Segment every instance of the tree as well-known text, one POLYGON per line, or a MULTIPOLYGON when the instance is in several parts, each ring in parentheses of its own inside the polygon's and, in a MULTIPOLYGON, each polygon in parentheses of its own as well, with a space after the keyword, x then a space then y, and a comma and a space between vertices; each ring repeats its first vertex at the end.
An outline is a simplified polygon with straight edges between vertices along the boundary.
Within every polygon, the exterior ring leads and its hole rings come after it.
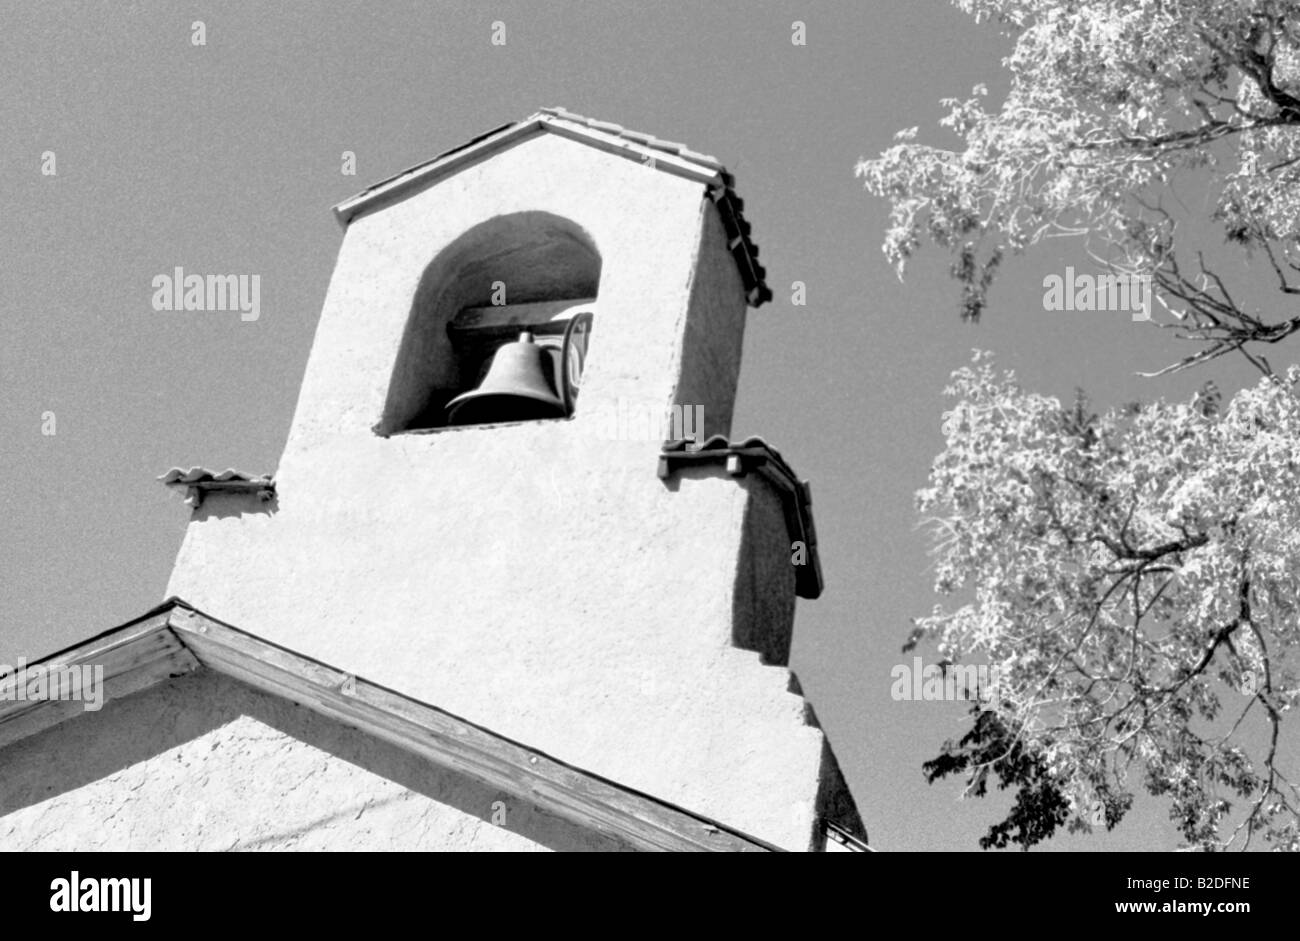
POLYGON ((1300 9, 1293 0, 953 0, 976 20, 997 19, 1013 36, 1006 100, 986 111, 987 89, 944 103, 951 111, 942 123, 965 142, 960 152, 918 144, 914 127, 878 158, 858 164, 867 189, 893 205, 884 251, 900 272, 926 239, 952 251, 964 319, 980 319, 1001 258, 1057 235, 1080 236, 1098 263, 1125 274, 1148 274, 1166 315, 1156 324, 1196 343, 1196 350, 1160 372, 1184 369, 1234 351, 1247 356, 1263 377, 1224 405, 1211 383, 1187 403, 1134 405, 1094 415, 1083 396, 1070 405, 1025 391, 982 356, 953 375, 954 408, 943 416, 946 443, 918 500, 936 532, 937 591, 970 600, 918 620, 906 648, 929 638, 947 660, 986 658, 998 675, 997 697, 974 707, 969 731, 923 768, 930 779, 964 773, 970 794, 983 795, 991 777, 1017 792, 1012 812, 982 840, 982 846, 1033 845, 1060 828, 1114 827, 1131 805, 1137 786, 1165 799, 1188 846, 1201 849, 1247 847, 1258 837, 1277 848, 1300 850, 1300 792, 1283 774, 1278 742, 1284 717, 1300 697, 1293 661, 1300 634, 1300 368, 1275 372, 1259 349, 1300 331, 1300 316, 1239 306, 1222 274, 1177 257, 1188 230, 1164 202, 1180 178, 1212 188, 1212 219, 1236 246, 1265 258, 1285 303, 1300 287, 1300 9), (1257 721, 1258 754, 1245 746, 1257 721))
POLYGON ((987 87, 977 86, 967 100, 948 99, 949 114, 941 123, 965 141, 961 153, 915 143, 917 127, 899 133, 900 143, 856 167, 868 190, 893 204, 884 250, 901 274, 924 237, 955 252, 954 274, 963 282, 963 317, 978 320, 999 262, 1006 250, 1021 251, 1052 236, 1082 235, 1099 261, 1124 273, 1149 274, 1172 319, 1163 325, 1204 345, 1173 368, 1180 368, 1237 350, 1253 357, 1252 344, 1274 344, 1300 330, 1300 316, 1272 317, 1237 306, 1225 282, 1202 266, 1194 272, 1176 257, 1175 218, 1163 198, 1181 178, 1216 191, 1214 217, 1231 240, 1268 258, 1283 296, 1300 294, 1300 83, 1300 17, 1294 0, 953 0, 978 20, 995 18, 1011 30, 1016 45, 1004 62, 1011 84, 1001 108, 986 111, 987 87))
POLYGON ((1278 739, 1284 714, 1300 702, 1300 686, 1290 664, 1300 639, 1300 503, 1300 367, 1239 393, 1222 413, 1214 391, 1202 392, 1189 403, 1133 406, 1093 415, 1082 398, 1070 405, 1022 389, 978 354, 975 363, 954 373, 955 407, 944 416, 945 445, 918 500, 938 532, 936 586, 941 593, 970 592, 970 603, 918 620, 911 642, 934 637, 945 659, 987 658, 998 680, 993 704, 977 706, 971 734, 926 766, 927 775, 969 773, 972 792, 981 795, 990 772, 1020 790, 1012 816, 987 836, 983 845, 1032 844, 1069 819, 1074 829, 1117 824, 1132 802, 1132 768, 1142 768, 1147 791, 1170 797, 1172 813, 1187 843, 1206 849, 1248 843, 1258 832, 1280 847, 1300 848, 1300 794, 1278 768, 1278 739), (1253 762, 1236 735, 1253 712, 1263 717, 1269 740, 1262 762, 1253 762), (1236 798, 1249 801, 1251 809, 1230 837, 1218 831, 1236 798))

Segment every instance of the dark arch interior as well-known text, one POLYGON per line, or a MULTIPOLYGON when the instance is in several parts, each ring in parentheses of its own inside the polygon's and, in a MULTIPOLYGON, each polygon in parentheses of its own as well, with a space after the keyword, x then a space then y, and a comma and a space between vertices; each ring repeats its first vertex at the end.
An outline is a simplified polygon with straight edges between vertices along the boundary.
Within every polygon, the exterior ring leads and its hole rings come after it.
POLYGON ((383 416, 374 429, 382 435, 444 427, 446 402, 477 384, 492 350, 453 341, 446 327, 465 308, 487 306, 503 298, 507 304, 586 299, 598 296, 602 260, 592 240, 576 223, 554 214, 537 211, 498 216, 471 228, 435 257, 426 268, 417 287, 389 385, 383 416))

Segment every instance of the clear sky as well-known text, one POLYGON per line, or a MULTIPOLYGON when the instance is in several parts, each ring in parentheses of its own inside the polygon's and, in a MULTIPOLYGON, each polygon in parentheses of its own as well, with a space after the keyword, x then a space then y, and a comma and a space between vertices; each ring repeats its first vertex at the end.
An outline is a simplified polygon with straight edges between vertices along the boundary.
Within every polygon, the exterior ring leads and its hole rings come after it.
MULTIPOLYGON (((912 618, 933 606, 926 543, 911 502, 941 444, 942 386, 975 346, 990 349, 1031 388, 1065 397, 1083 385, 1101 407, 1140 397, 1182 397, 1211 377, 1229 394, 1251 375, 1236 363, 1156 382, 1133 374, 1172 361, 1168 337, 1122 313, 1045 313, 1042 277, 1087 262, 1080 246, 1065 242, 1008 263, 983 324, 961 325, 946 255, 928 252, 901 285, 879 252, 887 208, 862 192, 853 164, 886 148, 896 130, 921 124, 923 139, 942 144, 939 100, 986 80, 996 93, 1005 40, 940 0, 621 2, 206 3, 22 3, 0 2, 0 158, 7 211, 0 238, 0 664, 38 657, 138 615, 160 601, 190 511, 154 478, 174 465, 275 471, 341 235, 329 207, 362 188, 498 125, 554 104, 715 154, 734 172, 776 301, 750 312, 734 435, 763 434, 811 484, 827 592, 798 606, 793 666, 835 748, 875 844, 884 850, 969 849, 1008 804, 1006 796, 959 804, 956 782, 926 786, 919 765, 963 729, 961 705, 892 701, 890 675, 912 618), (153 311, 151 280, 180 266, 191 272, 260 274, 261 315, 153 311), (793 281, 807 284, 807 306, 791 305, 793 281), (356 152, 356 176, 340 173, 342 152, 356 152), (204 21, 206 46, 191 45, 193 21, 204 21), (805 22, 806 46, 791 44, 793 21, 805 22), (494 20, 506 24, 505 46, 490 44, 494 20), (57 176, 41 175, 44 152, 54 151, 57 176), (54 412, 56 434, 42 435, 43 413, 54 412)), ((1162 808, 1143 801, 1113 835, 1054 839, 1052 849, 1165 849, 1177 842, 1162 808)))

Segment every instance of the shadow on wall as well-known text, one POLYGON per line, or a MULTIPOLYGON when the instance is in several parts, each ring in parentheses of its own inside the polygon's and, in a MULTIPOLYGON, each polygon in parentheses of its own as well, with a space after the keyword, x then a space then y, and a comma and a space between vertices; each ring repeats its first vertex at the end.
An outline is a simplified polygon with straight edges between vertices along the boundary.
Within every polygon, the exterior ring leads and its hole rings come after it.
POLYGON ((215 809, 199 842, 204 849, 289 849, 310 834, 312 848, 437 850, 444 833, 435 823, 426 838, 412 831, 425 821, 429 806, 415 794, 464 813, 450 816, 461 849, 474 837, 463 832, 465 824, 501 825, 518 836, 557 851, 627 849, 622 846, 357 730, 219 674, 201 669, 86 713, 0 751, 5 780, 0 783, 0 846, 11 848, 147 849, 134 843, 149 825, 185 828, 204 804, 215 809), (66 806, 31 825, 5 818, 25 808, 61 800, 66 806), (263 814, 251 834, 228 822, 238 807, 263 814), (116 816, 130 846, 109 845, 103 824, 116 816), (341 773, 327 755, 396 785, 341 773), (308 811, 286 820, 284 792, 305 788, 291 803, 308 811), (120 774, 95 800, 76 791, 120 774), (230 735, 213 734, 243 717, 254 720, 230 735), (411 805, 399 814, 384 806, 404 802, 411 805), (340 778, 353 786, 330 789, 340 778), (84 826, 79 832, 68 832, 68 824, 84 826), (39 845, 18 846, 25 838, 39 845))
POLYGON ((443 411, 449 399, 475 385, 484 364, 482 354, 467 356, 453 345, 446 327, 463 308, 597 298, 602 260, 591 237, 576 223, 548 212, 534 211, 500 215, 471 228, 440 252, 424 270, 416 290, 390 381, 382 418, 373 430, 384 437, 410 429, 443 426, 443 411))
POLYGON ((241 518, 247 515, 265 515, 274 516, 279 510, 278 495, 264 501, 253 495, 247 494, 207 494, 193 513, 192 522, 200 522, 211 519, 241 518))

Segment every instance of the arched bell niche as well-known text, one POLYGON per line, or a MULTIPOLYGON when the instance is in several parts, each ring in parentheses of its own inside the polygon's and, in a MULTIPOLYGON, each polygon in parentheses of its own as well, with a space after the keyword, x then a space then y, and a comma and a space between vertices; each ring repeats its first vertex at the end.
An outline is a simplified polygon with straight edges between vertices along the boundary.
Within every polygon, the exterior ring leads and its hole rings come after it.
POLYGON ((588 233, 571 220, 544 211, 529 211, 498 216, 472 227, 436 255, 424 270, 415 293, 390 380, 382 418, 374 430, 382 435, 447 428, 446 406, 454 397, 476 388, 501 345, 518 339, 521 331, 528 330, 543 347, 556 350, 570 320, 579 312, 592 311, 599 291, 601 257, 588 233))

